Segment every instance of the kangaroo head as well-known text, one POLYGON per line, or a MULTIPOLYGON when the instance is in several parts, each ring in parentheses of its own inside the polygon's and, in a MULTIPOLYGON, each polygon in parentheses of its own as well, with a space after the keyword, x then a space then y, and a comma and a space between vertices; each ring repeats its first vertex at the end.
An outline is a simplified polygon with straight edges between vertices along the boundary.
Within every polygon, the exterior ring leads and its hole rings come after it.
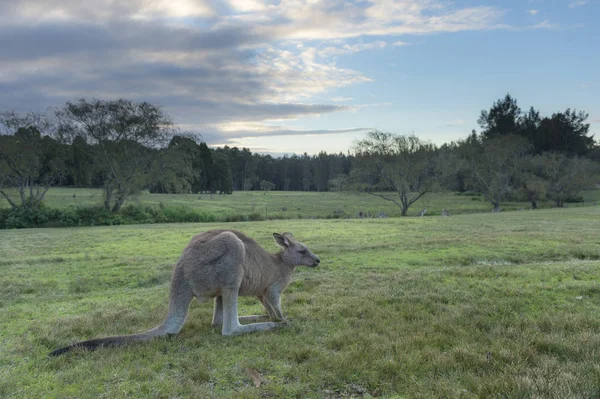
POLYGON ((283 249, 281 256, 282 260, 286 263, 294 266, 301 265, 315 267, 320 264, 320 259, 304 244, 296 240, 292 234, 288 232, 285 232, 281 234, 273 233, 273 236, 278 245, 280 245, 283 249))

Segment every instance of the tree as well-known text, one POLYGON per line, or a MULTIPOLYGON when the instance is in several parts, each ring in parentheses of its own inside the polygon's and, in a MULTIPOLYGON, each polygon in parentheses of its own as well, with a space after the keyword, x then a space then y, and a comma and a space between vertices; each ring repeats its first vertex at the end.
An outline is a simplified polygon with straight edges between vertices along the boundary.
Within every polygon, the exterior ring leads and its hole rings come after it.
POLYGON ((488 111, 482 110, 478 122, 482 130, 481 134, 484 139, 489 139, 496 138, 507 135, 516 134, 521 130, 521 110, 517 104, 517 100, 508 94, 504 98, 499 100, 493 104, 492 108, 488 111))
POLYGON ((328 186, 328 182, 330 178, 330 169, 329 158, 326 152, 320 151, 318 156, 314 158, 314 183, 315 187, 319 192, 327 190, 328 186))
POLYGON ((84 138, 80 136, 76 136, 72 141, 67 162, 74 187, 87 187, 91 185, 93 172, 94 173, 93 148, 90 148, 84 138))
POLYGON ((55 135, 55 125, 44 113, 30 113, 23 115, 13 112, 2 112, 0 116, 0 196, 9 202, 12 208, 17 208, 19 205, 27 209, 36 209, 44 198, 51 185, 61 180, 64 175, 66 167, 64 160, 63 148, 56 140, 50 137, 55 135), (9 193, 6 187, 16 188, 20 203, 9 193))
POLYGON ((328 181, 328 190, 331 191, 342 191, 347 187, 349 180, 349 176, 345 174, 341 173, 339 174, 338 174, 333 178, 328 181))
POLYGON ((233 181, 231 168, 227 154, 221 150, 216 150, 213 156, 214 164, 214 179, 211 183, 210 191, 213 193, 219 191, 220 194, 231 194, 233 191, 233 181))
POLYGON ((179 136, 174 136, 168 148, 155 150, 153 166, 153 171, 151 175, 149 187, 151 193, 190 193, 194 184, 199 180, 202 171, 201 167, 197 164, 199 152, 195 141, 179 136))
POLYGON ((588 136, 590 124, 585 122, 589 115, 586 112, 567 109, 566 111, 553 114, 551 118, 545 118, 541 120, 533 138, 536 153, 540 154, 543 152, 563 152, 572 155, 582 156, 595 147, 593 136, 588 136))
POLYGON ((173 136, 167 148, 159 150, 156 165, 156 173, 153 173, 153 186, 151 192, 188 193, 193 191, 198 192, 202 183, 202 176, 204 168, 200 146, 197 144, 198 138, 190 134, 173 136))
POLYGON ((533 146, 532 150, 536 153, 540 153, 542 143, 539 142, 539 131, 542 120, 538 111, 537 111, 531 106, 529 112, 523 115, 520 119, 520 128, 518 132, 519 135, 526 138, 533 146))
POLYGON ((260 189, 263 191, 270 191, 274 189, 275 188, 275 184, 269 181, 263 180, 260 183, 260 189))
POLYGON ((520 161, 520 165, 516 174, 515 175, 515 186, 531 204, 532 209, 537 209, 539 201, 546 197, 546 181, 537 173, 536 157, 531 155, 525 155, 520 161))
POLYGON ((520 136, 506 136, 482 141, 478 150, 473 151, 465 157, 468 165, 473 186, 493 205, 493 211, 499 211, 501 202, 516 188, 516 177, 520 166, 521 160, 528 152, 530 147, 526 140, 520 136))
POLYGON ((554 201, 557 207, 563 207, 566 200, 573 197, 580 191, 588 187, 592 186, 591 176, 593 171, 593 166, 590 160, 581 157, 573 156, 570 157, 562 153, 545 153, 536 157, 533 162, 536 175, 544 179, 546 183, 546 192, 547 196, 550 200, 554 201))
POLYGON ((93 100, 89 102, 84 99, 74 102, 68 102, 64 108, 57 110, 57 116, 60 121, 60 134, 70 139, 80 135, 93 150, 90 154, 102 176, 105 208, 117 213, 127 198, 141 188, 148 178, 153 155, 152 149, 159 148, 165 144, 167 138, 176 131, 176 127, 169 117, 158 107, 145 102, 134 102, 123 99, 112 101, 93 100))
POLYGON ((215 174, 212 151, 208 147, 205 142, 199 143, 200 160, 203 167, 198 185, 193 188, 194 192, 198 192, 211 191, 212 182, 215 180, 215 174))
POLYGON ((302 161, 302 187, 303 191, 309 191, 313 184, 313 168, 311 156, 310 158, 307 153, 304 153, 301 159, 302 161))
POLYGON ((406 136, 377 131, 368 132, 366 138, 357 142, 355 146, 357 165, 352 174, 355 181, 359 183, 368 194, 373 195, 394 203, 401 208, 401 215, 405 217, 410 206, 431 190, 435 182, 434 172, 435 168, 435 147, 425 143, 413 135, 406 136), (384 191, 391 191, 395 193, 395 199, 384 191))

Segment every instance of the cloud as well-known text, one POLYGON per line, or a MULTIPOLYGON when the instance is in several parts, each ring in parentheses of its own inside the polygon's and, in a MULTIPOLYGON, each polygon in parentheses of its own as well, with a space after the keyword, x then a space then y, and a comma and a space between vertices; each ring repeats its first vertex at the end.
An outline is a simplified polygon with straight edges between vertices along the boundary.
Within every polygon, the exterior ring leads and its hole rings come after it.
MULTIPOLYGON (((278 2, 255 0, 230 0, 223 2, 208 0, 133 0, 127 1, 81 0, 21 0, 17 2, 0 2, 0 108, 22 111, 37 110, 83 97, 105 99, 124 98, 147 101, 160 105, 181 124, 193 127, 203 134, 224 134, 215 126, 294 119, 388 104, 339 105, 315 103, 314 98, 344 87, 369 83, 371 78, 358 71, 337 64, 335 57, 410 45, 399 36, 434 34, 508 28, 500 22, 505 13, 501 8, 488 6, 460 7, 441 0, 315 1, 282 0, 278 2)), ((291 134, 298 131, 281 127, 278 134, 291 134)), ((333 97, 332 103, 341 103, 352 99, 333 97)))
POLYGON ((351 54, 369 50, 383 49, 387 47, 388 43, 384 41, 376 41, 369 43, 360 43, 352 45, 350 44, 345 44, 339 47, 327 47, 318 51, 318 55, 322 57, 327 57, 331 56, 340 55, 351 54))
POLYGON ((574 0, 576 1, 571 1, 568 6, 570 8, 575 8, 583 6, 589 3, 589 0, 574 0))
POLYGON ((391 102, 380 102, 382 103, 377 103, 359 104, 350 106, 349 108, 354 111, 359 110, 365 108, 384 107, 388 107, 393 105, 393 103, 391 102))
POLYGON ((559 24, 553 23, 548 20, 545 20, 541 22, 534 25, 529 28, 533 29, 560 29, 561 27, 559 24))
MULTIPOLYGON (((227 145, 232 146, 242 146, 249 147, 248 142, 243 139, 250 139, 274 137, 294 137, 317 136, 339 135, 363 133, 373 129, 366 127, 362 127, 342 129, 316 129, 310 130, 293 128, 281 125, 274 125, 247 121, 249 122, 236 122, 217 124, 211 126, 199 125, 182 125, 181 129, 191 131, 200 131, 202 135, 202 140, 210 145, 219 146, 227 145)), ((259 150, 254 147, 252 149, 261 152, 272 152, 273 148, 264 147, 259 150)))
POLYGON ((534 9, 527 10, 528 13, 533 16, 537 15, 539 12, 539 10, 535 9, 534 9))
POLYGON ((347 102, 352 100, 354 98, 350 97, 335 97, 331 98, 331 101, 336 102, 347 102))
POLYGON ((365 127, 342 129, 323 129, 309 130, 295 129, 283 126, 258 123, 241 123, 229 123, 215 126, 222 136, 227 138, 254 137, 283 136, 294 136, 298 135, 302 136, 311 135, 336 134, 341 134, 363 132, 372 129, 365 127))
POLYGON ((463 126, 465 123, 465 121, 461 119, 457 119, 457 120, 452 121, 445 125, 445 127, 456 127, 463 126))
POLYGON ((23 20, 36 24, 45 22, 80 23, 80 21, 86 21, 94 23, 103 23, 109 21, 117 21, 144 20, 148 21, 161 20, 174 20, 186 18, 207 18, 217 16, 217 11, 211 1, 201 0, 130 0, 121 2, 100 0, 88 0, 84 2, 77 0, 20 0, 16 2, 0 2, 0 18, 4 23, 15 24, 23 20))

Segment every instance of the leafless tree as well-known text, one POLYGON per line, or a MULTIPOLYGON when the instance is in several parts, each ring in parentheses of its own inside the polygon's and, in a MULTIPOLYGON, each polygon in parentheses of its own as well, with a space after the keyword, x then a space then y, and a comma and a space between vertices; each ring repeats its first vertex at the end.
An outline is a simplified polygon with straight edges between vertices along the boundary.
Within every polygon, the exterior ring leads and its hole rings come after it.
POLYGON ((478 149, 474 147, 470 154, 465 157, 467 161, 473 184, 493 206, 493 211, 499 211, 501 202, 516 188, 516 177, 519 172, 522 158, 528 153, 530 147, 525 138, 514 136, 504 136, 497 138, 489 139, 482 141, 478 149))
POLYGON ((593 164, 589 159, 575 156, 570 157, 563 153, 545 153, 535 157, 533 161, 534 167, 534 172, 545 181, 545 188, 547 197, 555 203, 557 207, 563 207, 565 201, 569 198, 573 197, 580 191, 586 188, 593 186, 592 173, 593 175, 593 164))
POLYGON ((431 190, 436 182, 435 173, 435 149, 433 145, 424 142, 414 135, 399 135, 377 131, 373 131, 368 133, 365 139, 358 141, 355 145, 356 157, 359 167, 353 171, 353 177, 368 194, 393 202, 400 207, 402 216, 406 216, 410 206, 431 190))

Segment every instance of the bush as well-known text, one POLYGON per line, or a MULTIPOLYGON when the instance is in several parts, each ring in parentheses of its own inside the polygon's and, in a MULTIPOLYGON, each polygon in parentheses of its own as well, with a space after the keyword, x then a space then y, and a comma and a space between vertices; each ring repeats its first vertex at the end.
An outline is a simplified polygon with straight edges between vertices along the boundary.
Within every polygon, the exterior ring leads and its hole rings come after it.
POLYGON ((264 220, 264 215, 257 212, 248 215, 238 214, 220 215, 212 213, 200 213, 190 208, 183 206, 170 206, 162 203, 156 206, 137 204, 130 204, 123 207, 120 213, 114 214, 107 210, 101 205, 69 207, 62 209, 52 209, 41 206, 34 210, 20 208, 14 209, 0 209, 0 229, 15 228, 44 227, 56 226, 65 227, 90 226, 104 226, 128 224, 157 223, 217 222, 221 221, 232 222, 264 220))
POLYGON ((260 221, 265 220, 264 215, 261 213, 257 212, 253 212, 248 216, 248 220, 253 221, 260 221))
POLYGON ((75 210, 76 219, 79 221, 79 225, 84 226, 109 225, 118 224, 114 222, 115 215, 112 214, 106 209, 103 206, 98 205, 94 206, 78 206, 75 210))
POLYGON ((51 221, 59 220, 60 212, 61 211, 47 208, 41 203, 37 208, 33 209, 20 207, 11 209, 6 213, 3 212, 5 218, 3 222, 5 228, 9 229, 18 228, 40 227, 51 221))
POLYGON ((167 222, 181 223, 188 222, 199 222, 206 221, 206 216, 199 214, 192 209, 182 206, 167 206, 163 204, 159 209, 166 223, 167 222))
POLYGON ((62 227, 74 227, 80 225, 80 219, 78 218, 76 210, 72 208, 67 208, 62 210, 61 214, 58 221, 58 225, 62 227))
POLYGON ((474 191, 466 191, 462 192, 455 192, 454 195, 461 196, 481 196, 482 194, 478 192, 474 191))
POLYGON ((6 220, 7 220, 12 209, 8 208, 4 208, 0 209, 0 229, 6 229, 6 220))
POLYGON ((582 203, 584 202, 584 198, 582 196, 578 196, 572 195, 566 198, 564 202, 567 203, 582 203))
POLYGON ((155 223, 157 219, 165 219, 161 217, 164 216, 162 210, 153 208, 149 205, 135 204, 130 204, 121 209, 121 214, 123 218, 132 224, 155 223))
POLYGON ((247 221, 247 217, 245 215, 237 214, 228 214, 230 215, 226 215, 224 219, 225 222, 238 222, 247 221))

